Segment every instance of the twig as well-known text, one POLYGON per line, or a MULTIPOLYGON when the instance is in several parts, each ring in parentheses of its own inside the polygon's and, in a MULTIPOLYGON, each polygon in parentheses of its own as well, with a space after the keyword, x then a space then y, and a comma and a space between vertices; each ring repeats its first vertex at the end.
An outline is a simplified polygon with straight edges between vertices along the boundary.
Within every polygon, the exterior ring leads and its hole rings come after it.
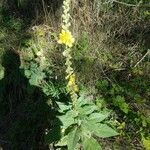
POLYGON ((148 49, 148 50, 144 56, 138 61, 134 67, 137 67, 138 64, 143 61, 145 57, 149 54, 150 54, 150 49, 148 49))
POLYGON ((123 2, 117 1, 118 0, 113 0, 113 2, 123 5, 131 7, 135 7, 139 6, 140 7, 150 7, 150 4, 145 5, 141 5, 140 1, 137 5, 136 5, 123 2))

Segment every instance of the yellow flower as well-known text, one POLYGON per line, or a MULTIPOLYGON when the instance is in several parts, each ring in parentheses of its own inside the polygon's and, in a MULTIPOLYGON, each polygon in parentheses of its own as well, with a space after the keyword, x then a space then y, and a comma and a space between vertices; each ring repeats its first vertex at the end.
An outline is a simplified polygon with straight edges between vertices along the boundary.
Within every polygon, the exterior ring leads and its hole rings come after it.
POLYGON ((78 87, 76 83, 75 82, 76 78, 75 80, 75 74, 71 74, 73 75, 70 75, 68 79, 69 79, 67 87, 68 87, 68 90, 70 90, 74 92, 78 92, 78 87))
POLYGON ((75 74, 71 74, 73 75, 70 75, 69 79, 69 83, 71 84, 68 85, 72 85, 75 84, 75 74))
POLYGON ((60 32, 58 43, 60 44, 64 44, 69 47, 72 47, 75 40, 74 39, 70 31, 68 30, 64 31, 66 30, 62 30, 61 34, 60 32))

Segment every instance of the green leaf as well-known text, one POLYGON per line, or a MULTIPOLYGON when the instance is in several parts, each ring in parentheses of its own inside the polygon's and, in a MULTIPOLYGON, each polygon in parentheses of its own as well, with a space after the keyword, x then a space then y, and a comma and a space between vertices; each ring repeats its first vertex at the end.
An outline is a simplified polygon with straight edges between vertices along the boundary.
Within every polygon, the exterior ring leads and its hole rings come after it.
POLYGON ((118 133, 113 129, 107 125, 105 124, 96 124, 92 127, 94 128, 92 129, 94 134, 99 137, 104 138, 110 137, 118 135, 118 133))
POLYGON ((4 73, 5 75, 4 71, 5 73, 4 69, 5 71, 4 66, 3 68, 0 64, 0 80, 4 78, 4 73))
POLYGON ((74 130, 73 128, 73 131, 68 134, 68 141, 67 146, 68 144, 68 150, 74 150, 75 149, 78 142, 80 138, 80 133, 77 127, 76 126, 74 130))
MULTIPOLYGON (((107 91, 109 84, 110 83, 106 80, 101 80, 103 81, 99 81, 96 83, 96 87, 102 91, 105 92, 103 91, 107 91)), ((107 59, 107 58, 106 57, 106 59, 107 59)))
POLYGON ((99 113, 92 113, 89 117, 89 118, 87 119, 92 120, 95 122, 100 122, 107 118, 109 116, 109 112, 108 112, 104 114, 103 115, 100 111, 99 113))
POLYGON ((29 70, 25 70, 25 75, 28 79, 31 75, 31 71, 29 70))
POLYGON ((67 105, 63 103, 59 102, 55 102, 58 104, 59 108, 58 112, 59 110, 59 112, 63 112, 68 110, 71 109, 72 106, 71 105, 67 105))
POLYGON ((63 129, 66 129, 73 124, 75 124, 76 123, 75 118, 76 116, 77 118, 77 114, 78 115, 76 111, 72 110, 69 111, 63 115, 62 116, 58 116, 58 117, 62 123, 63 125, 63 129))
POLYGON ((85 120, 82 124, 82 128, 86 131, 86 130, 91 132, 93 134, 99 137, 104 138, 105 138, 118 135, 118 133, 113 129, 107 125, 106 124, 96 123, 90 120, 86 121, 85 120))
POLYGON ((102 150, 102 149, 100 145, 95 139, 91 137, 92 138, 85 139, 83 142, 83 149, 86 150, 102 150))
POLYGON ((62 137, 60 141, 56 144, 54 145, 57 146, 66 146, 67 144, 68 136, 63 136, 65 137, 62 137))
POLYGON ((113 101, 113 104, 121 109, 124 113, 128 114, 129 110, 129 106, 126 102, 124 97, 119 95, 115 97, 113 101))
POLYGON ((90 105, 94 103, 90 101, 90 97, 86 97, 83 93, 78 99, 77 104, 76 103, 77 107, 85 106, 83 105, 90 105))
POLYGON ((62 115, 64 116, 60 116, 58 117, 62 123, 63 129, 67 129, 70 125, 74 124, 74 118, 66 116, 67 115, 62 115))
POLYGON ((150 139, 145 139, 147 138, 142 137, 142 142, 145 149, 146 150, 150 150, 150 139))
POLYGON ((94 105, 86 105, 84 106, 79 108, 79 113, 82 115, 88 115, 97 110, 98 110, 98 107, 94 105))

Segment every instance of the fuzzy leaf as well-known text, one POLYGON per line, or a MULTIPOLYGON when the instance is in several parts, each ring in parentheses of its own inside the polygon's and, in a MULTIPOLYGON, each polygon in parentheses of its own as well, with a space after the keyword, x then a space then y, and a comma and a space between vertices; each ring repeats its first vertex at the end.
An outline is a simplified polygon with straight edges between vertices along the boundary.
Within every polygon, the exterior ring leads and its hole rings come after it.
POLYGON ((71 107, 71 105, 67 105, 63 103, 59 102, 57 102, 58 106, 59 106, 59 110, 57 111, 62 112, 69 110, 71 107))
POLYGON ((84 107, 80 107, 79 109, 79 113, 83 115, 88 115, 97 110, 98 110, 98 107, 94 105, 85 105, 84 107))
POLYGON ((31 75, 31 71, 29 70, 25 70, 25 75, 28 79, 31 75))
POLYGON ((105 138, 118 135, 118 133, 113 129, 107 125, 105 124, 102 124, 94 126, 96 127, 94 133, 96 136, 100 137, 105 138))
POLYGON ((105 124, 96 124, 92 127, 94 128, 92 129, 94 134, 99 137, 104 138, 110 137, 118 135, 118 133, 113 129, 107 125, 105 124))
POLYGON ((118 135, 118 133, 113 129, 107 125, 106 124, 96 123, 90 120, 86 121, 82 124, 82 125, 84 129, 85 130, 89 131, 93 134, 99 137, 104 138, 105 138, 118 135))
POLYGON ((95 122, 100 122, 107 118, 109 115, 108 111, 107 113, 104 114, 100 113, 93 113, 89 116, 89 120, 93 120, 95 122))
POLYGON ((74 150, 80 138, 80 134, 78 128, 76 127, 73 131, 68 134, 68 141, 67 146, 68 144, 68 150, 74 150))
POLYGON ((85 139, 83 142, 83 149, 86 150, 102 150, 102 149, 100 145, 95 139, 91 137, 92 138, 85 139))
POLYGON ((69 111, 65 114, 61 116, 58 116, 58 117, 62 123, 63 129, 67 129, 70 125, 77 123, 75 121, 75 117, 77 116, 77 112, 72 110, 70 111, 69 111))
POLYGON ((78 100, 77 103, 77 107, 80 107, 85 105, 89 105, 94 104, 89 100, 90 99, 86 97, 85 99, 85 95, 81 95, 78 100))
POLYGON ((68 136, 65 136, 61 138, 61 140, 54 146, 66 146, 67 144, 68 136))

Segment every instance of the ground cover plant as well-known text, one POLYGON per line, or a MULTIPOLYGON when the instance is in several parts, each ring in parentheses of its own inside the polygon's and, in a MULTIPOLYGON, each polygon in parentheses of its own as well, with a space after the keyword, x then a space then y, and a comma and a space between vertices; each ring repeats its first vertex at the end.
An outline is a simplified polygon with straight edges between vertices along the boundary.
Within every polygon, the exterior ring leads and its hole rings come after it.
POLYGON ((150 146, 150 107, 149 103, 150 91, 150 64, 149 60, 150 52, 150 3, 146 0, 112 0, 40 0, 36 1, 24 0, 2 0, 0 3, 0 149, 7 150, 28 150, 32 149, 39 150, 49 150, 59 149, 66 150, 89 150, 112 149, 116 150, 125 149, 149 150, 150 146))

